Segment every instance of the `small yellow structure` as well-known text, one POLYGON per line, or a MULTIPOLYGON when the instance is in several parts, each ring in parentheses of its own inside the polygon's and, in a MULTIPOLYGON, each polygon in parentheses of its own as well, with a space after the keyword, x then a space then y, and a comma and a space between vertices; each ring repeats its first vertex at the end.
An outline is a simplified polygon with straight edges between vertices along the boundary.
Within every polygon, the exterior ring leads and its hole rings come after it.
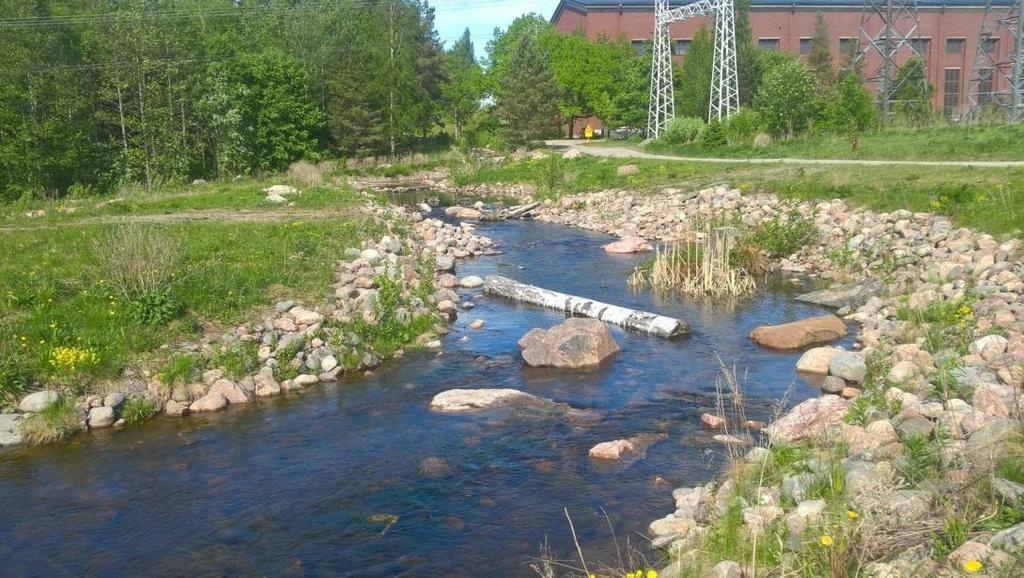
POLYGON ((587 141, 591 140, 592 139, 594 135, 594 131, 591 125, 589 124, 588 123, 584 130, 584 136, 587 141))

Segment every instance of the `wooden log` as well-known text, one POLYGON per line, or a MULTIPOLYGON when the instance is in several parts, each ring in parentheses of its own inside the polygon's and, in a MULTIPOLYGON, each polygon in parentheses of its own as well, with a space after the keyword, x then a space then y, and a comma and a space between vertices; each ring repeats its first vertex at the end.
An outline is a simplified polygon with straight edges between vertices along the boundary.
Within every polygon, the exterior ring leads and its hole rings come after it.
POLYGON ((542 205, 539 201, 516 207, 511 208, 509 212, 505 215, 504 219, 512 219, 519 218, 533 211, 542 205))
POLYGON ((676 319, 651 313, 633 310, 588 299, 565 294, 521 283, 506 277, 492 275, 485 279, 484 289, 485 293, 564 312, 573 315, 592 318, 633 330, 666 338, 670 338, 689 333, 690 329, 686 322, 676 319))

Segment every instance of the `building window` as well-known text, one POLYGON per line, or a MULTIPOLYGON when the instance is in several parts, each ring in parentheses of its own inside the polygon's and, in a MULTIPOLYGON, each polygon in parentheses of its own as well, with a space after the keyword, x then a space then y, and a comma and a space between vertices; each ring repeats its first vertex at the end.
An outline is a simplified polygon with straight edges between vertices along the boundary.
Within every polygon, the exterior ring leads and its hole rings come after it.
POLYGON ((632 40, 631 44, 633 48, 638 55, 642 55, 646 53, 646 40, 632 40))
POLYGON ((964 50, 965 38, 948 38, 946 41, 946 54, 962 54, 964 50))
POLYGON ((993 79, 994 77, 992 68, 980 68, 978 71, 978 92, 977 99, 979 105, 985 105, 992 101, 993 95, 993 79))
POLYGON ((930 46, 930 38, 913 38, 909 40, 909 45, 917 54, 923 58, 927 57, 930 46))
POLYGON ((859 48, 858 39, 854 37, 841 37, 839 40, 839 50, 842 55, 849 55, 856 54, 859 48))
POLYGON ((673 41, 673 54, 678 56, 680 55, 684 55, 688 52, 690 48, 692 43, 692 39, 677 39, 673 41))
POLYGON ((799 43, 799 50, 800 54, 805 55, 809 54, 811 52, 812 44, 812 38, 800 38, 799 43))
POLYGON ((985 54, 994 55, 998 52, 998 38, 986 38, 982 40, 982 50, 985 54))
POLYGON ((944 72, 944 92, 943 109, 944 113, 947 117, 951 117, 958 113, 960 105, 961 91, 961 69, 957 68, 947 68, 944 72))
POLYGON ((759 48, 767 50, 779 50, 779 38, 758 38, 758 44, 759 48))

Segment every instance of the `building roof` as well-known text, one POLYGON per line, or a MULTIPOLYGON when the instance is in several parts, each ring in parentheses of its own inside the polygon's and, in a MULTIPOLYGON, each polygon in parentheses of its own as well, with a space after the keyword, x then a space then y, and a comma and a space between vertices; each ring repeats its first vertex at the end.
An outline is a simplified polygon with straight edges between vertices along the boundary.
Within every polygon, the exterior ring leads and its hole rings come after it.
MULTIPOLYGON (((631 11, 654 11, 654 0, 561 0, 550 21, 555 22, 566 8, 570 8, 578 12, 617 10, 621 8, 631 11)), ((751 0, 751 6, 756 7, 789 7, 812 8, 855 8, 859 10, 864 4, 863 0, 751 0)), ((917 0, 917 5, 921 7, 936 8, 948 7, 953 8, 984 8, 988 0, 917 0)), ((1015 0, 991 0, 994 6, 1011 6, 1015 0)), ((671 0, 670 5, 678 6, 690 4, 694 0, 671 0)))

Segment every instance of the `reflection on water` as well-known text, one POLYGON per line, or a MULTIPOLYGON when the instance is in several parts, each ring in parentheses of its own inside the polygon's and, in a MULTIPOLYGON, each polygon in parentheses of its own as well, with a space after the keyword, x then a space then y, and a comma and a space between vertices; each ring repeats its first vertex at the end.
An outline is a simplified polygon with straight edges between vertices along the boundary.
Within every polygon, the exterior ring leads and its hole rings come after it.
MULTIPOLYGON (((818 312, 780 292, 760 294, 738 307, 705 305, 628 290, 625 277, 639 257, 606 256, 600 248, 607 237, 556 226, 528 222, 483 224, 480 232, 499 241, 504 255, 460 264, 460 275, 498 273, 556 290, 683 318, 692 325, 693 335, 672 341, 612 330, 622 349, 613 362, 596 370, 569 372, 522 368, 516 342, 529 328, 558 324, 562 315, 489 298, 476 299, 476 308, 462 314, 446 341, 444 354, 414 354, 390 364, 371 377, 334 384, 213 415, 195 416, 182 421, 161 420, 126 432, 79 437, 67 447, 0 453, 0 551, 6 576, 200 576, 204 575, 333 576, 530 576, 525 565, 546 536, 558 558, 575 556, 562 508, 569 507, 588 558, 613 560, 615 553, 605 511, 621 543, 642 544, 647 522, 672 510, 671 487, 707 480, 721 463, 722 453, 699 426, 699 414, 713 409, 718 354, 744 376, 751 419, 763 419, 793 381, 796 355, 765 352, 745 338, 756 325, 786 321, 818 312), (546 412, 498 412, 468 416, 438 415, 427 410, 433 394, 453 387, 513 387, 592 411, 577 420, 546 412), (592 464, 586 453, 595 443, 646 432, 665 432, 669 439, 650 448, 645 459, 626 466, 592 464), (480 331, 465 326, 477 317, 487 323, 480 331)), ((814 394, 812 388, 798 382, 795 400, 814 394)))

